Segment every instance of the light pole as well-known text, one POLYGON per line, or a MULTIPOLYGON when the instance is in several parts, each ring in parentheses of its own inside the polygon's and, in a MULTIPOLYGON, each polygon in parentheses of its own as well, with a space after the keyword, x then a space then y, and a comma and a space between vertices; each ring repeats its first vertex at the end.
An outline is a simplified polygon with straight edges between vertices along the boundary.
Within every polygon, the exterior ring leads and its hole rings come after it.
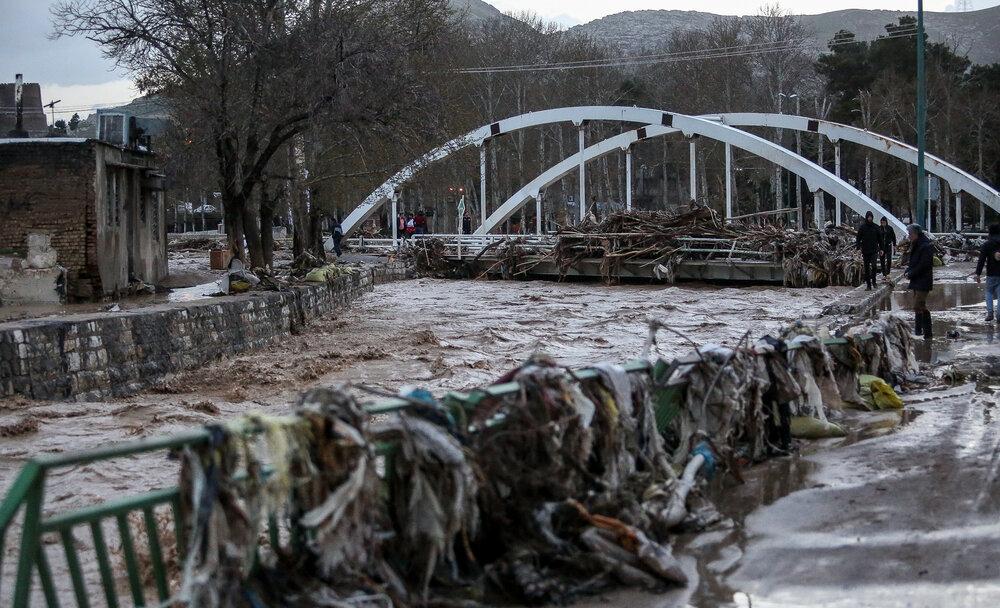
POLYGON ((912 219, 915 222, 921 221, 926 217, 927 195, 927 181, 925 171, 926 101, 925 64, 925 54, 923 12, 923 0, 918 0, 917 7, 917 50, 916 66, 917 74, 917 102, 916 106, 917 120, 917 146, 918 150, 916 218, 912 219))
MULTIPOLYGON (((802 211, 801 188, 801 176, 795 175, 795 201, 798 209, 797 218, 798 225, 801 229, 803 218, 802 211)), ((781 114, 782 106, 781 99, 785 98, 795 100, 797 116, 801 115, 800 101, 800 96, 796 93, 791 94, 779 93, 779 114, 781 114)), ((796 154, 801 157, 801 139, 800 132, 796 130, 795 136, 796 146, 796 154)), ((778 131, 779 143, 783 134, 783 130, 779 129, 778 131)), ((779 208, 782 205, 779 199, 779 208)))

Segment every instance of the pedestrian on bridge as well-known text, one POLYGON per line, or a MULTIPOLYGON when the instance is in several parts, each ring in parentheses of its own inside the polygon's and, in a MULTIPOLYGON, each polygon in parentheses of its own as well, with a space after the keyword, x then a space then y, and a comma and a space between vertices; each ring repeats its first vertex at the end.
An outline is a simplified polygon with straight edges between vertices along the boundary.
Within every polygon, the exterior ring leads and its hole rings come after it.
POLYGON ((885 279, 889 278, 894 250, 896 246, 896 239, 895 232, 889 224, 887 218, 883 217, 880 221, 881 238, 880 243, 880 258, 882 273, 885 279))
POLYGON ((866 289, 870 291, 875 288, 877 271, 877 257, 881 248, 882 234, 880 229, 874 222, 874 214, 868 210, 864 222, 858 230, 856 240, 856 247, 861 251, 863 260, 866 289))
MULTIPOLYGON (((981 248, 976 270, 976 282, 980 283, 984 267, 986 271, 985 299, 987 312, 986 323, 993 322, 995 318, 995 311, 994 302, 1000 298, 1000 223, 990 225, 987 240, 981 248)), ((997 311, 996 318, 1000 323, 1000 311, 997 311)))
POLYGON ((930 312, 927 306, 927 298, 929 293, 933 288, 933 278, 934 248, 921 226, 917 224, 911 224, 908 228, 908 238, 910 242, 909 260, 905 276, 909 279, 909 288, 913 293, 913 304, 915 319, 915 335, 921 335, 928 340, 932 338, 932 324, 930 312))

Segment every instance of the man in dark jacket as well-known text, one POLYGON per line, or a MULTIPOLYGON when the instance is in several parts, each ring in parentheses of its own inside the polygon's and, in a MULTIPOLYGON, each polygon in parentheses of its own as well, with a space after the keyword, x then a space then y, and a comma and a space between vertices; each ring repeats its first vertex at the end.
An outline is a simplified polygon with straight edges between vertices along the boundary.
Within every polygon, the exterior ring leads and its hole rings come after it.
POLYGON ((933 288, 933 270, 934 248, 921 226, 913 223, 908 228, 908 236, 910 243, 909 263, 906 272, 906 276, 909 280, 909 288, 913 293, 913 305, 915 316, 915 335, 923 335, 925 339, 931 339, 933 334, 930 311, 927 307, 927 298, 929 293, 933 288))
POLYGON ((883 217, 880 221, 880 229, 881 235, 879 256, 881 264, 881 269, 884 277, 888 279, 892 262, 893 252, 896 245, 896 236, 894 231, 888 223, 887 218, 883 217))
POLYGON ((865 221, 857 231, 856 247, 861 251, 864 265, 864 272, 867 290, 871 290, 875 287, 877 270, 877 257, 881 247, 882 237, 881 229, 875 225, 873 212, 869 211, 865 217, 865 221))
MULTIPOLYGON (((994 318, 994 301, 1000 298, 1000 224, 994 224, 990 226, 987 240, 981 248, 976 270, 976 283, 981 282, 981 277, 985 266, 986 274, 985 298, 987 311, 986 322, 992 322, 994 318)), ((1000 323, 1000 313, 996 318, 1000 323)))

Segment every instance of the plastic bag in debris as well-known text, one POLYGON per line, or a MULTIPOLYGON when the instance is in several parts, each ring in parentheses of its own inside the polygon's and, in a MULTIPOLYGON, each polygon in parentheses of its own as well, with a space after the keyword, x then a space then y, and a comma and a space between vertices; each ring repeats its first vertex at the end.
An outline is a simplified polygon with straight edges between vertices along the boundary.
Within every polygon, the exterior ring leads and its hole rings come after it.
POLYGON ((793 437, 805 439, 816 439, 834 437, 842 437, 846 435, 845 429, 834 423, 806 416, 793 416, 791 419, 791 433, 793 437))
POLYGON ((771 382, 766 361, 748 349, 737 350, 716 345, 709 345, 699 350, 700 361, 680 366, 674 374, 676 380, 687 379, 686 404, 671 424, 678 439, 672 460, 676 465, 686 460, 696 435, 701 432, 718 442, 718 447, 731 453, 738 443, 747 444, 753 459, 763 456, 766 450, 765 412, 764 395, 769 389, 771 382))
MULTIPOLYGON (((390 513, 393 521, 397 523, 398 531, 386 546, 387 552, 405 566, 401 573, 419 586, 420 593, 425 602, 433 578, 453 583, 459 582, 462 556, 455 547, 467 547, 470 538, 475 538, 478 532, 479 514, 477 501, 478 485, 472 465, 459 441, 440 426, 417 416, 398 414, 373 425, 373 436, 377 441, 395 444, 392 465, 394 470, 389 479, 390 513)), ((465 557, 466 562, 473 561, 471 557, 465 557)))
POLYGON ((863 362, 861 372, 867 374, 892 380, 893 384, 903 382, 907 376, 920 370, 916 360, 910 324, 907 320, 893 313, 883 313, 878 319, 866 325, 853 328, 848 332, 850 336, 855 338, 855 343, 861 354, 863 362), (871 339, 863 340, 859 338, 870 334, 871 339))
POLYGON ((859 375, 860 392, 865 404, 871 409, 902 409, 904 404, 901 399, 889 384, 880 378, 870 375, 859 375))

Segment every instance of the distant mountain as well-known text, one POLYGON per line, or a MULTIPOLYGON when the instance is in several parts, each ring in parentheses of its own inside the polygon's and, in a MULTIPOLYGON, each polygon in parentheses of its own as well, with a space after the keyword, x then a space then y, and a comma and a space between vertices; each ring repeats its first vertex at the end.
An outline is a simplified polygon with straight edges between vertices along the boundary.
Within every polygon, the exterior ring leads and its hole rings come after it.
POLYGON ((475 20, 485 20, 504 15, 500 10, 482 0, 448 0, 450 6, 453 12, 460 13, 467 13, 470 19, 475 20))
MULTIPOLYGON (((647 10, 617 13, 570 29, 612 46, 616 46, 628 53, 635 53, 652 48, 678 30, 703 29, 717 16, 707 12, 667 10, 647 10)), ((949 43, 961 54, 967 54, 974 63, 989 63, 1000 62, 1000 6, 982 10, 966 12, 925 12, 925 26, 931 41, 949 43)), ((885 33, 884 25, 898 22, 898 17, 916 13, 901 11, 850 9, 815 15, 802 15, 798 18, 815 35, 817 51, 822 50, 837 31, 844 29, 854 32, 860 39, 868 40, 885 33)))

